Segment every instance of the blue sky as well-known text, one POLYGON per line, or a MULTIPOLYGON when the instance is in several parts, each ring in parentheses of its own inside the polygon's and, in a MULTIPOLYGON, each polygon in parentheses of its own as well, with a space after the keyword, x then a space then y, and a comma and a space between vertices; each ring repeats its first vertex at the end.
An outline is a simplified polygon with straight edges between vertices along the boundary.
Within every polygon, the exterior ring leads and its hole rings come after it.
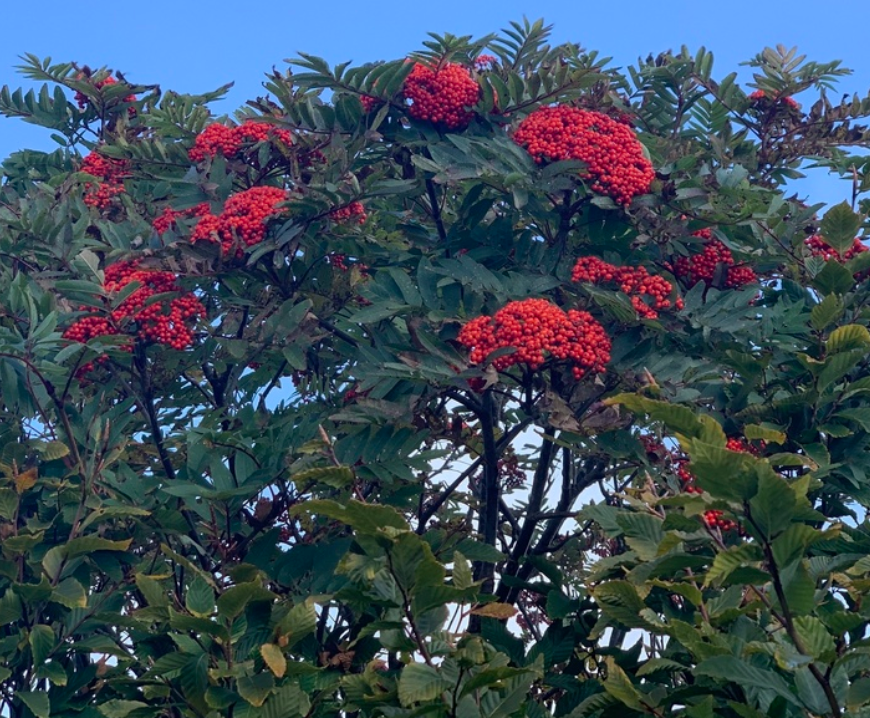
MULTIPOLYGON (((870 56, 862 42, 847 42, 844 38, 858 36, 848 30, 851 21, 863 25, 868 15, 864 2, 845 0, 829 6, 805 0, 784 4, 739 0, 721 3, 677 0, 655 2, 631 0, 594 2, 576 0, 547 4, 525 0, 502 0, 497 3, 469 0, 438 0, 426 3, 391 0, 331 0, 327 2, 159 0, 80 4, 57 0, 5 0, 3 10, 4 42, 0 50, 0 85, 24 85, 13 69, 24 52, 96 66, 105 65, 121 70, 131 81, 160 84, 164 88, 188 93, 210 89, 230 81, 237 83, 219 110, 228 112, 260 92, 264 73, 301 51, 323 56, 332 62, 399 58, 419 47, 429 31, 480 36, 527 15, 531 20, 541 16, 554 27, 554 42, 572 40, 612 58, 621 67, 649 54, 686 45, 692 50, 703 44, 716 54, 714 76, 722 77, 767 45, 796 46, 811 59, 821 61, 839 59, 856 72, 842 81, 842 90, 866 95, 870 86, 870 56)), ((22 147, 50 149, 54 146, 45 132, 15 120, 0 118, 0 158, 22 147)), ((847 197, 849 186, 821 175, 799 185, 816 201, 838 202, 847 197)))

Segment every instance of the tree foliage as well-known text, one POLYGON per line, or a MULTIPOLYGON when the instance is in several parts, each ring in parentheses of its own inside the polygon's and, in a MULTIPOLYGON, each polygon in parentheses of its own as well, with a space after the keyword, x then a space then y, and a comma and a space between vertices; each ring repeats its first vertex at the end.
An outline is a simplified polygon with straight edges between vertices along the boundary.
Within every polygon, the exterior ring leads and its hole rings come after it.
POLYGON ((231 118, 212 116, 208 106, 227 89, 185 96, 99 69, 25 56, 21 71, 39 90, 0 89, 0 113, 45 127, 60 147, 53 152, 22 150, 3 161, 0 191, 0 703, 4 714, 23 718, 413 716, 504 718, 511 716, 860 716, 870 710, 870 648, 864 599, 870 586, 870 403, 870 254, 866 248, 870 98, 839 96, 840 63, 816 63, 780 47, 751 58, 752 82, 715 76, 709 51, 665 53, 622 71, 576 44, 549 45, 549 26, 523 21, 485 39, 432 35, 412 57, 354 67, 302 54, 231 118), (787 183, 812 164, 844 177, 846 200, 827 211, 793 194, 787 183))

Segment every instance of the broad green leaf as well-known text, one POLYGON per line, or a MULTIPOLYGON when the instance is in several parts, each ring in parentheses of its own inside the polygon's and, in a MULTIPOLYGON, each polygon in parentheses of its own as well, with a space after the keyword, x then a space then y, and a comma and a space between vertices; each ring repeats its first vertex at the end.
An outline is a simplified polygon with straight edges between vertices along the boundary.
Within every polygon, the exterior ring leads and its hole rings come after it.
POLYGON ((261 673, 251 676, 244 676, 239 678, 236 685, 238 692, 247 702, 256 707, 261 707, 272 692, 274 685, 274 679, 272 673, 261 673))
POLYGON ((404 707, 409 707, 416 703, 436 700, 442 693, 450 688, 450 684, 444 679, 436 668, 422 663, 411 663, 402 669, 398 682, 398 696, 400 704, 404 707))
POLYGON ((19 691, 15 692, 15 696, 23 702, 33 713, 36 718, 50 718, 51 709, 48 692, 40 691, 19 691))
POLYGON ((853 211, 848 202, 845 201, 830 208, 824 215, 820 224, 820 232, 825 242, 842 254, 852 247, 855 237, 859 233, 862 222, 861 216, 853 211))
POLYGON ((608 656, 605 660, 607 674, 603 684, 605 691, 629 708, 639 711, 643 710, 644 697, 633 685, 627 675, 616 663, 613 658, 608 656))
POLYGON ((694 672, 699 675, 708 676, 741 686, 767 689, 772 691, 794 705, 799 705, 798 700, 789 689, 784 679, 775 672, 752 665, 732 656, 717 656, 703 661, 695 667, 694 672))
POLYGON ((187 591, 185 599, 185 606, 194 616, 201 617, 208 617, 213 613, 215 606, 214 592, 210 585, 203 580, 197 575, 190 584, 187 591))

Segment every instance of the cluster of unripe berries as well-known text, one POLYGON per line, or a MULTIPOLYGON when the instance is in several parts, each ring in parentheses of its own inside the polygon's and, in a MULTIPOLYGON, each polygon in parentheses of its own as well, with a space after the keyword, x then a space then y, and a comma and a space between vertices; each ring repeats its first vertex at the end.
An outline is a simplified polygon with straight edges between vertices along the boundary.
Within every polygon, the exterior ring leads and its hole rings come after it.
POLYGON ((548 359, 569 362, 575 378, 579 379, 588 373, 602 372, 610 359, 611 342, 603 327, 587 312, 578 310, 565 311, 545 299, 528 299, 508 303, 491 317, 483 316, 473 319, 464 325, 458 335, 458 341, 470 350, 469 360, 475 364, 482 364, 492 352, 502 349, 514 350, 494 359, 492 363, 497 370, 503 371, 516 364, 525 364, 533 371, 542 367, 548 359))
POLYGON ((610 196, 619 204, 628 205, 635 196, 647 193, 654 178, 654 170, 634 132, 627 126, 601 113, 568 106, 540 107, 521 122, 513 136, 515 142, 527 150, 537 163, 571 160, 579 160, 586 164, 585 176, 592 180, 591 189, 595 192, 610 196))
POLYGON ((800 104, 791 97, 787 96, 775 97, 769 97, 764 90, 756 90, 749 95, 748 99, 757 105, 761 105, 767 102, 771 104, 780 103, 794 110, 800 110, 800 104))
POLYGON ((404 82, 403 97, 411 103, 407 111, 410 117, 417 120, 426 121, 450 130, 463 129, 471 122, 473 115, 467 108, 477 104, 480 94, 480 88, 468 69, 460 64, 447 62, 434 67, 419 63, 416 64, 404 82))
POLYGON ((734 289, 757 281, 757 276, 751 268, 742 264, 736 264, 731 251, 720 241, 713 238, 712 229, 707 228, 694 232, 693 236, 706 240, 702 251, 689 257, 680 257, 674 262, 673 273, 692 287, 699 282, 704 282, 706 286, 711 286, 718 280, 720 288, 734 289))
POLYGON ((645 267, 614 266, 596 257, 590 256, 578 259, 572 271, 572 281, 596 284, 616 284, 621 292, 629 296, 632 305, 640 317, 650 319, 657 319, 659 311, 674 307, 679 310, 683 308, 683 300, 679 297, 672 301, 671 297, 674 292, 674 286, 662 277, 649 274, 645 267))
POLYGON ((243 124, 231 127, 218 123, 214 123, 205 128, 196 138, 193 146, 188 153, 189 159, 193 162, 198 163, 208 158, 212 158, 219 154, 228 159, 235 159, 256 144, 271 139, 275 139, 288 146, 293 143, 293 135, 291 131, 278 128, 273 124, 251 120, 247 120, 243 124))
MULTIPOLYGON (((273 187, 254 187, 232 195, 227 200, 220 215, 211 214, 207 205, 200 205, 193 210, 195 216, 201 217, 189 236, 191 242, 219 243, 223 254, 229 256, 242 257, 245 248, 260 243, 265 237, 269 221, 281 212, 279 205, 287 200, 288 194, 284 189, 273 187)), ((174 221, 176 217, 165 214, 159 219, 161 228, 174 221)), ((158 229, 157 222, 154 229, 158 229)))
POLYGON ((83 200, 86 205, 101 210, 107 209, 112 203, 113 199, 124 192, 124 179, 127 175, 127 166, 123 161, 107 158, 95 152, 90 152, 82 161, 79 171, 100 178, 102 182, 86 182, 84 186, 85 192, 83 200))
MULTIPOLYGON (((193 327, 197 321, 205 316, 205 307, 191 292, 184 292, 178 284, 176 275, 171 272, 141 269, 137 260, 116 263, 105 270, 103 288, 109 297, 116 295, 133 283, 137 287, 113 309, 104 313, 88 315, 77 320, 62 334, 64 339, 83 343, 100 336, 128 336, 144 343, 161 344, 180 351, 189 347, 194 341, 193 327), (154 296, 164 294, 176 295, 171 298, 152 300, 154 296)), ((131 343, 122 345, 123 350, 132 351, 131 343)), ((80 370, 87 371, 94 367, 90 362, 80 370)), ((94 312, 88 306, 82 310, 94 312)))

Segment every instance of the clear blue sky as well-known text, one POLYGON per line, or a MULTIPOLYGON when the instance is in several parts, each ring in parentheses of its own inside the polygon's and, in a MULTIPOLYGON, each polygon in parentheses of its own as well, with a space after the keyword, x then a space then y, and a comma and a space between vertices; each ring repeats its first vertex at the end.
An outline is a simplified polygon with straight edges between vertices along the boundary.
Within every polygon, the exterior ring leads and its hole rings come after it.
MULTIPOLYGON (((23 52, 122 70, 129 79, 183 92, 208 90, 230 81, 237 83, 220 110, 228 112, 260 92, 263 74, 300 51, 321 55, 332 62, 399 58, 419 47, 427 31, 482 35, 505 26, 511 20, 542 17, 554 26, 554 41, 572 40, 614 58, 614 64, 622 67, 651 52, 704 45, 716 54, 715 76, 723 76, 767 45, 795 45, 811 59, 822 61, 840 59, 856 73, 842 80, 842 90, 866 95, 870 86, 870 57, 863 42, 844 40, 861 36, 850 30, 851 22, 863 27, 868 16, 866 2, 847 0, 829 4, 799 0, 785 4, 743 0, 720 2, 675 0, 656 2, 634 0, 587 2, 576 0, 542 3, 531 0, 437 0, 430 2, 387 0, 260 0, 252 3, 244 0, 155 0, 77 4, 59 0, 2 0, 4 39, 0 52, 0 85, 23 85, 13 68, 23 52)), ((53 148, 46 133, 16 120, 0 119, 0 158, 22 147, 53 148)), ((814 200, 839 202, 847 196, 848 187, 821 177, 800 185, 814 200)))

